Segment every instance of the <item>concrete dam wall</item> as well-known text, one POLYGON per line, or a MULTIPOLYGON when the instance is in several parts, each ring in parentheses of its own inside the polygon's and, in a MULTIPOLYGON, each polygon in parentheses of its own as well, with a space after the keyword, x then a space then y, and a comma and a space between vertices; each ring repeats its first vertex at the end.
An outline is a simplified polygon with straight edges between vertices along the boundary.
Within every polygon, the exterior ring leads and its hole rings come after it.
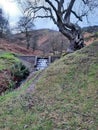
POLYGON ((48 65, 52 63, 56 60, 60 58, 60 56, 49 56, 45 57, 37 56, 16 56, 23 61, 27 62, 27 64, 31 66, 32 70, 40 70, 45 68, 49 66, 48 65))

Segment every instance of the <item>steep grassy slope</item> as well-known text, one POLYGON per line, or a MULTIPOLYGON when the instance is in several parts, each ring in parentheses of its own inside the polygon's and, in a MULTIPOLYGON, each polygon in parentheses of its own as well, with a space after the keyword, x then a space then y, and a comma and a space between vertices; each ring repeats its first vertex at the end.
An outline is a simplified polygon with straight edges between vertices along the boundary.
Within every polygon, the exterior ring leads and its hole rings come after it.
POLYGON ((45 116, 48 115, 48 119, 52 120, 53 126, 56 129, 61 129, 76 130, 80 129, 97 130, 98 120, 98 43, 96 43, 91 46, 68 56, 63 58, 50 67, 45 73, 44 77, 41 78, 37 85, 37 91, 38 91, 37 95, 40 95, 38 99, 43 100, 44 105, 46 114, 45 116))
POLYGON ((34 92, 28 93, 26 92, 25 87, 28 87, 31 82, 32 82, 34 77, 28 82, 26 82, 25 86, 20 90, 22 91, 16 91, 8 94, 4 96, 0 97, 0 129, 3 130, 25 130, 23 129, 32 130, 97 130, 98 128, 98 43, 96 42, 88 47, 81 49, 83 50, 78 51, 73 54, 70 54, 64 57, 57 61, 53 64, 47 69, 43 72, 41 77, 38 81, 35 87, 36 88, 34 92))

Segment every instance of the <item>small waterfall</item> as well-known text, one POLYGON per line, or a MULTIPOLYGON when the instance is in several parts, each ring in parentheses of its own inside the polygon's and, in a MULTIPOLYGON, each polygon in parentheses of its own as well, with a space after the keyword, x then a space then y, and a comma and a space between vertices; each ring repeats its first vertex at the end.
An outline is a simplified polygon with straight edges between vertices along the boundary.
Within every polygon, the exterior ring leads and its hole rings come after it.
POLYGON ((47 68, 49 63, 48 58, 38 58, 37 61, 36 66, 36 70, 42 70, 46 68, 46 66, 47 68))

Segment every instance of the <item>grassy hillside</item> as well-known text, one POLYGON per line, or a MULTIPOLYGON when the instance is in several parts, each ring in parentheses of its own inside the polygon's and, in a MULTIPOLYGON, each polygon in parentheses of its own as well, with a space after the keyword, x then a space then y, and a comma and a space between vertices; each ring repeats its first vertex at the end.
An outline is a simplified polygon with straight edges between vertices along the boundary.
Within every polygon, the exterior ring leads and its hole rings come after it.
POLYGON ((19 63, 19 60, 11 53, 3 51, 0 51, 0 94, 6 90, 9 89, 9 86, 10 88, 12 83, 11 78, 10 71, 9 71, 12 65, 17 64, 15 63, 19 63))
MULTIPOLYGON (((11 52, 16 54, 25 55, 33 55, 34 53, 32 49, 30 47, 29 51, 28 49, 25 48, 27 47, 23 47, 14 43, 16 41, 15 38, 13 43, 13 41, 9 41, 6 39, 0 39, 0 50, 2 51, 6 51, 11 52)), ((12 35, 12 37, 13 37, 13 36, 12 35)))
POLYGON ((75 54, 70 54, 64 57, 57 61, 42 73, 42 75, 36 84, 35 88, 36 88, 33 92, 29 93, 27 93, 26 88, 33 82, 34 78, 34 77, 26 82, 26 84, 18 92, 18 90, 5 95, 0 97, 0 130, 25 130, 23 129, 30 130, 97 130, 98 128, 98 42, 95 43, 81 50, 74 53, 75 54))
POLYGON ((0 71, 4 70, 8 68, 15 63, 19 62, 19 61, 16 57, 15 58, 13 54, 8 52, 2 51, 0 51, 0 71))
POLYGON ((27 69, 25 65, 22 64, 20 60, 16 57, 15 56, 13 53, 8 52, 4 51, 0 51, 0 95, 7 90, 9 91, 10 89, 10 91, 14 89, 19 86, 19 84, 22 80, 26 79, 26 78, 29 74, 29 70, 27 69))

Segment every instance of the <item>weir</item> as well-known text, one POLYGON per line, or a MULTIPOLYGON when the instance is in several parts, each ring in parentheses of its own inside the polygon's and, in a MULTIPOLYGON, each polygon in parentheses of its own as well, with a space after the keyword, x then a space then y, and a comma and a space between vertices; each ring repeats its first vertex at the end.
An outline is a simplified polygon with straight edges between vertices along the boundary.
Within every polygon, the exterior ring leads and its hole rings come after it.
POLYGON ((50 56, 48 57, 43 58, 45 57, 38 57, 36 56, 35 62, 35 66, 34 66, 36 70, 42 70, 48 67, 51 62, 51 57, 50 56))
MULTIPOLYGON (((49 64, 50 64, 61 57, 60 56, 45 56, 44 58, 43 56, 16 56, 23 61, 27 62, 28 64, 30 64, 31 68, 30 69, 31 69, 31 71, 37 70, 38 71, 38 70, 42 70, 46 68, 49 66, 49 64), (31 68, 32 68, 32 69, 31 68)), ((26 65, 26 64, 25 65, 26 65)), ((28 66, 28 65, 27 65, 28 66)))

